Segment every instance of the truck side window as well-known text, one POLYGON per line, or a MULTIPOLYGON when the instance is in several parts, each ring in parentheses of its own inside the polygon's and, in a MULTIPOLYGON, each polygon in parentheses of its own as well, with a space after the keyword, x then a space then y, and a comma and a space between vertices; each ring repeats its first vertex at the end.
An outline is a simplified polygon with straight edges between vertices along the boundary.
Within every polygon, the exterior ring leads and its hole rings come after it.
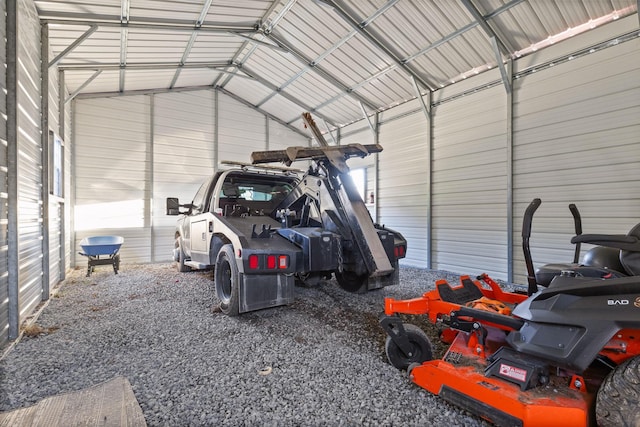
POLYGON ((209 187, 209 180, 208 182, 203 183, 197 192, 192 202, 191 215, 199 214, 203 212, 203 205, 208 187, 209 187))

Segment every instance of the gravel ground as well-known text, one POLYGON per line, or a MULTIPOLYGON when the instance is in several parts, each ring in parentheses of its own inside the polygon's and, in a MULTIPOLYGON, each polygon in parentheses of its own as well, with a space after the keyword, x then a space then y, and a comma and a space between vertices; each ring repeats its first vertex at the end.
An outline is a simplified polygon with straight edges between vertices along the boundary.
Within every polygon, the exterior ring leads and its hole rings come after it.
MULTIPOLYGON (((46 397, 89 387, 123 374, 129 380, 149 426, 252 425, 302 426, 369 425, 436 426, 487 426, 483 421, 451 405, 410 382, 405 373, 398 371, 387 362, 384 350, 385 335, 378 323, 384 297, 413 298, 432 288, 435 278, 448 277, 453 284, 456 277, 445 273, 402 267, 400 285, 360 295, 343 292, 333 280, 311 288, 296 287, 296 300, 292 305, 248 313, 232 319, 217 311, 210 272, 177 273, 172 264, 124 265, 117 276, 107 267, 98 267, 89 279, 83 268, 72 271, 26 335, 0 362, 0 411, 29 406, 46 397)), ((425 328, 430 327, 420 317, 411 317, 411 321, 425 328)), ((434 328, 429 333, 437 344, 434 328)))

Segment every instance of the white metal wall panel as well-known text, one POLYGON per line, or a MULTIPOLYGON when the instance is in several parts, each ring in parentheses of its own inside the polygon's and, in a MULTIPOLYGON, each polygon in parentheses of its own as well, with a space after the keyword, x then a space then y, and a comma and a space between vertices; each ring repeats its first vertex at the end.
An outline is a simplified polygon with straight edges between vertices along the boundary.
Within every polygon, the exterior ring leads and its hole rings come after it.
POLYGON ((434 109, 433 195, 432 202, 433 224, 433 268, 465 274, 487 273, 499 279, 507 279, 507 157, 506 96, 504 87, 500 85, 486 90, 441 104, 434 109))
MULTIPOLYGON (((7 155, 6 151, 7 143, 7 121, 6 94, 4 90, 0 90, 0 148, 0 190, 0 348, 8 341, 8 326, 9 322, 8 309, 9 304, 8 297, 8 270, 7 255, 8 251, 7 232, 8 217, 7 206, 7 155)), ((6 87, 6 25, 1 25, 0 26, 0 81, 2 85, 6 87)), ((6 1, 0 2, 0 16, 3 24, 6 22, 6 1)))
MULTIPOLYGON (((63 218, 64 205, 63 200, 56 197, 50 196, 49 199, 49 260, 49 279, 50 289, 60 281, 64 264, 61 241, 63 229, 63 218)), ((56 66, 50 69, 48 74, 49 78, 48 86, 49 90, 48 97, 48 121, 49 129, 59 135, 60 122, 59 105, 59 87, 58 82, 59 76, 56 66)), ((53 53, 50 52, 48 57, 53 58, 53 53)), ((48 130, 42 130, 48 135, 48 130)), ((63 194, 68 194, 63 191, 63 194)))
MULTIPOLYGON (((80 251, 79 242, 85 235, 120 235, 125 238, 121 251, 122 262, 150 262, 150 197, 151 193, 150 166, 150 96, 128 96, 112 98, 78 100, 76 106, 74 173, 75 181, 74 226, 76 233, 74 248, 80 251)), ((82 265, 84 261, 81 256, 76 256, 76 265, 82 265)))
MULTIPOLYGON (((376 185, 377 178, 376 159, 376 153, 363 158, 354 157, 348 160, 347 164, 351 170, 361 169, 365 169, 366 179, 364 197, 365 204, 372 218, 377 222, 376 213, 376 201, 378 198, 376 194, 377 190, 376 185), (371 196, 373 193, 373 203, 371 203, 371 196)), ((340 145, 357 144, 367 145, 375 143, 374 135, 368 126, 363 129, 354 129, 354 131, 345 132, 345 136, 340 138, 340 145)), ((329 136, 324 136, 332 143, 329 136)), ((349 130, 349 126, 342 130, 349 130)))
MULTIPOLYGON (((428 168, 428 133, 429 125, 425 116, 419 112, 381 124, 379 142, 385 148, 379 155, 379 179, 378 200, 379 222, 402 233, 408 242, 407 258, 403 259, 403 264, 421 267, 426 265, 427 232, 428 168)), ((415 101, 416 109, 420 105, 415 101)))
POLYGON ((189 203, 200 185, 213 174, 216 161, 216 148, 214 144, 215 126, 215 91, 193 91, 195 92, 173 93, 154 95, 153 112, 153 246, 153 261, 170 261, 174 242, 176 216, 167 216, 165 202, 167 197, 178 197, 182 203, 189 203))
MULTIPOLYGON (((533 260, 536 266, 551 262, 570 262, 573 257, 573 248, 569 241, 574 232, 573 223, 567 205, 574 202, 582 213, 584 233, 602 233, 625 234, 640 220, 639 170, 640 155, 640 41, 636 36, 635 40, 613 45, 603 50, 562 63, 517 80, 514 102, 514 196, 514 240, 520 241, 521 221, 518 217, 534 197, 540 197, 543 203, 534 219, 531 240, 533 260)), ((521 252, 515 250, 514 272, 518 274, 516 281, 525 283, 525 268, 521 252)))
MULTIPOLYGON (((71 268, 72 254, 75 253, 75 245, 73 245, 72 208, 71 197, 73 192, 72 187, 72 132, 73 126, 71 112, 71 103, 66 103, 64 110, 64 138, 65 143, 64 150, 64 169, 65 173, 64 184, 65 203, 64 207, 65 253, 65 261, 64 265, 65 271, 71 268)), ((66 89, 60 96, 68 96, 66 89)))
POLYGON ((22 0, 17 2, 18 10, 18 68, 17 72, 18 84, 18 106, 17 110, 18 130, 18 243, 19 247, 18 258, 18 271, 19 291, 18 300, 20 316, 20 323, 42 300, 42 238, 43 234, 41 157, 40 114, 40 27, 37 12, 32 2, 22 0))
POLYGON ((273 120, 269 119, 268 122, 268 150, 280 150, 292 146, 309 146, 309 138, 306 138, 281 124, 273 120))
POLYGON ((228 160, 250 162, 250 153, 257 150, 266 150, 266 125, 265 116, 257 111, 249 108, 243 104, 230 97, 219 93, 218 129, 219 157, 219 161, 228 160))

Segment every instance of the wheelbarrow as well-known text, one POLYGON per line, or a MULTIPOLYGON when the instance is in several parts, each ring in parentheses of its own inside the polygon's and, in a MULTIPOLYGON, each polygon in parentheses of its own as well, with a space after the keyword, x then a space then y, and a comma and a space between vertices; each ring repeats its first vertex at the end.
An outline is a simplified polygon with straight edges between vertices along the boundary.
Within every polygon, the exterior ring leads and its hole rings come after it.
POLYGON ((120 236, 90 236, 82 239, 80 243, 83 252, 79 252, 79 254, 88 258, 88 264, 86 277, 89 277, 93 271, 95 266, 100 265, 112 265, 115 274, 118 274, 120 261, 119 250, 125 239, 120 236))

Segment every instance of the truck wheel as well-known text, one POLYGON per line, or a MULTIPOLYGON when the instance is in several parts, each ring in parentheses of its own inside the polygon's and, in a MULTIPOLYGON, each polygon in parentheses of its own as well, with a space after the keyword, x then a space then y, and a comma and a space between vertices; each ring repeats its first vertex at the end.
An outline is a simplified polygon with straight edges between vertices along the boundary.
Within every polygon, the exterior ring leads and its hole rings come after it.
POLYGON ((222 312, 230 316, 237 316, 239 313, 239 274, 234 254, 233 247, 231 244, 226 244, 220 250, 217 257, 215 267, 214 278, 217 297, 220 301, 220 308, 222 312))
POLYGON ((336 278, 340 287, 348 292, 357 293, 363 293, 367 291, 367 287, 368 277, 366 274, 362 275, 359 275, 353 272, 347 271, 346 270, 342 272, 336 271, 335 274, 336 278))
POLYGON ((596 403, 596 413, 597 425, 601 427, 616 426, 640 426, 640 392, 637 385, 640 384, 640 355, 636 357, 629 359, 610 372, 603 382, 597 394, 596 403))
POLYGON ((186 256, 180 242, 180 237, 177 237, 175 241, 175 246, 177 250, 178 254, 177 267, 177 271, 182 273, 191 271, 191 268, 189 266, 185 265, 186 256))
POLYGON ((410 355, 405 354, 392 339, 391 337, 387 337, 385 345, 385 349, 388 360, 396 368, 402 370, 407 370, 409 366, 415 363, 421 364, 426 361, 432 360, 433 356, 431 343, 424 331, 415 325, 409 324, 403 324, 404 328, 412 348, 410 355))

